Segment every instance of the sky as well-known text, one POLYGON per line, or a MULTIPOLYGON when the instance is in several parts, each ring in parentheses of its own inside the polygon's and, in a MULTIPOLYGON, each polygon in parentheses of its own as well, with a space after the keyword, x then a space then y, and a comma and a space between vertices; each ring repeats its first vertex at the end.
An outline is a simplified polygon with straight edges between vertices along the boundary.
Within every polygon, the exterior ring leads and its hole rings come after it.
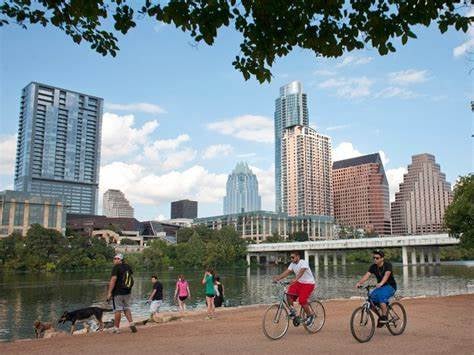
POLYGON ((57 29, 32 26, 25 30, 13 25, 0 28, 0 190, 12 189, 21 90, 32 80, 101 97, 105 103, 103 122, 102 151, 99 186, 99 214, 103 192, 110 188, 121 189, 135 209, 135 217, 141 220, 170 218, 170 201, 186 198, 198 200, 200 217, 222 214, 222 200, 228 175, 239 161, 247 161, 257 176, 264 210, 274 210, 274 157, 273 126, 274 105, 281 86, 295 80, 300 80, 307 95, 310 125, 332 138, 333 161, 380 151, 389 182, 392 201, 413 154, 426 153, 434 154, 449 182, 453 184, 459 176, 472 172, 474 164, 472 139, 473 123, 470 102, 473 98, 473 74, 474 30, 464 33, 451 30, 442 35, 436 28, 417 27, 414 31, 418 37, 404 45, 396 44, 397 52, 383 57, 371 48, 348 53, 338 59, 317 58, 310 51, 295 49, 289 56, 277 60, 272 69, 273 77, 271 83, 260 84, 254 78, 247 81, 230 64, 239 53, 240 35, 231 29, 220 30, 215 45, 195 44, 188 35, 170 26, 144 19, 126 36, 118 35, 120 50, 117 57, 104 57, 90 49, 86 43, 78 45, 57 29))

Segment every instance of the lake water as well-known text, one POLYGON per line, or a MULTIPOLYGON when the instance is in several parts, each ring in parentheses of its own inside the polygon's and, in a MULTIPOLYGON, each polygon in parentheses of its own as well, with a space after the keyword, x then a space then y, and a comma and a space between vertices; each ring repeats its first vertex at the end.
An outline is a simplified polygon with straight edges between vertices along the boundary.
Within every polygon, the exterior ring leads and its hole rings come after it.
MULTIPOLYGON (((0 341, 7 341, 24 338, 30 338, 34 336, 32 325, 37 318, 43 321, 56 321, 65 310, 73 310, 93 305, 106 306, 105 301, 109 272, 94 273, 8 274, 0 274, 0 341)), ((437 296, 470 293, 474 293, 474 261, 453 263, 445 263, 440 266, 428 266, 404 267, 395 265, 394 270, 400 294, 404 296, 416 296, 420 295, 437 296)), ((230 305, 269 304, 277 299, 278 291, 271 281, 271 276, 281 272, 284 266, 270 266, 266 268, 234 270, 223 270, 219 272, 225 288, 225 295, 230 305)), ((320 266, 316 273, 318 296, 322 299, 347 298, 363 294, 353 288, 358 279, 367 269, 367 265, 328 266, 320 266)), ((133 304, 132 312, 137 317, 145 317, 149 315, 145 299, 151 289, 150 272, 142 272, 135 275, 135 283, 132 294, 133 304)), ((196 270, 184 272, 190 284, 192 298, 188 305, 191 309, 204 307, 204 292, 200 282, 203 272, 196 270)), ((161 310, 176 310, 176 305, 172 302, 178 270, 168 270, 157 273, 164 286, 164 304, 161 310)), ((112 319, 112 313, 106 313, 105 320, 112 319)), ((69 325, 61 329, 68 329, 69 325)))

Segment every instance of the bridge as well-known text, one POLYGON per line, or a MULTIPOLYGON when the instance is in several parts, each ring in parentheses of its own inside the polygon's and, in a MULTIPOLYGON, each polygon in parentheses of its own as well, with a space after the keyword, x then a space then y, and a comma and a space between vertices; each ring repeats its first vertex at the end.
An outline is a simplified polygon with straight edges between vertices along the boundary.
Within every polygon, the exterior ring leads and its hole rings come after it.
POLYGON ((439 247, 455 245, 459 243, 459 239, 451 237, 447 234, 431 234, 427 235, 414 235, 371 238, 326 240, 301 242, 279 243, 270 243, 250 244, 247 248, 247 264, 256 259, 257 263, 271 262, 272 261, 277 262, 280 256, 293 250, 304 251, 304 258, 309 261, 313 257, 315 266, 319 266, 320 257, 323 257, 323 262, 326 267, 329 263, 329 257, 331 256, 334 265, 337 265, 339 256, 340 257, 342 265, 346 265, 346 258, 345 251, 365 249, 379 249, 402 248, 402 257, 403 265, 416 265, 417 263, 424 264, 440 263, 440 256, 439 247), (407 257, 410 253, 411 258, 407 257))

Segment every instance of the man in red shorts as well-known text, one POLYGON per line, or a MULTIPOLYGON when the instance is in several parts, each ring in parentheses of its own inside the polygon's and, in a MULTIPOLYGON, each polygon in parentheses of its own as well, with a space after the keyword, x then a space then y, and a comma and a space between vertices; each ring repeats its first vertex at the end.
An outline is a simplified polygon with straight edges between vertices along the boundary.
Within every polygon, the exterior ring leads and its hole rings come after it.
POLYGON ((293 307, 293 303, 298 297, 300 305, 304 308, 307 315, 305 322, 307 325, 311 325, 314 320, 314 313, 308 304, 308 300, 315 287, 315 280, 307 260, 301 259, 298 251, 294 251, 290 253, 291 262, 287 270, 277 276, 273 277, 274 281, 278 281, 289 276, 293 271, 295 277, 288 287, 288 295, 287 299, 290 306, 290 316, 295 318, 296 312, 293 307))

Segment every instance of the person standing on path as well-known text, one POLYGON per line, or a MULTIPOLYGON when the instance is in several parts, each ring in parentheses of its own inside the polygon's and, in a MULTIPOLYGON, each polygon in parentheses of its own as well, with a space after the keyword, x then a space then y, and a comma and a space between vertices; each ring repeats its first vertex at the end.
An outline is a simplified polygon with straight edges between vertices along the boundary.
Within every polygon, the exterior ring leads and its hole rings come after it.
POLYGON ((214 286, 215 282, 214 277, 214 272, 211 268, 207 268, 206 272, 205 272, 202 280, 202 284, 205 286, 205 290, 207 310, 207 319, 212 319, 214 316, 215 307, 214 303, 215 291, 214 286))
POLYGON ((129 327, 133 333, 137 332, 137 329, 133 321, 130 308, 131 290, 133 286, 133 272, 130 266, 123 261, 123 254, 115 254, 113 261, 114 265, 112 269, 111 276, 108 287, 107 300, 108 301, 112 300, 114 315, 114 333, 119 333, 119 330, 121 318, 122 311, 129 323, 129 327))
POLYGON ((215 277, 215 286, 216 294, 214 300, 214 304, 216 308, 219 307, 221 307, 224 301, 224 287, 220 280, 220 277, 216 276, 218 277, 215 277))
POLYGON ((153 289, 148 298, 147 302, 150 302, 150 306, 151 318, 154 320, 157 315, 158 317, 159 310, 162 304, 163 300, 163 286, 156 275, 153 275, 151 278, 153 289))
POLYGON ((191 295, 188 282, 185 280, 184 275, 180 274, 176 283, 175 293, 174 295, 175 299, 177 299, 180 312, 181 311, 185 311, 186 307, 185 300, 189 298, 190 300, 191 296, 191 295))

